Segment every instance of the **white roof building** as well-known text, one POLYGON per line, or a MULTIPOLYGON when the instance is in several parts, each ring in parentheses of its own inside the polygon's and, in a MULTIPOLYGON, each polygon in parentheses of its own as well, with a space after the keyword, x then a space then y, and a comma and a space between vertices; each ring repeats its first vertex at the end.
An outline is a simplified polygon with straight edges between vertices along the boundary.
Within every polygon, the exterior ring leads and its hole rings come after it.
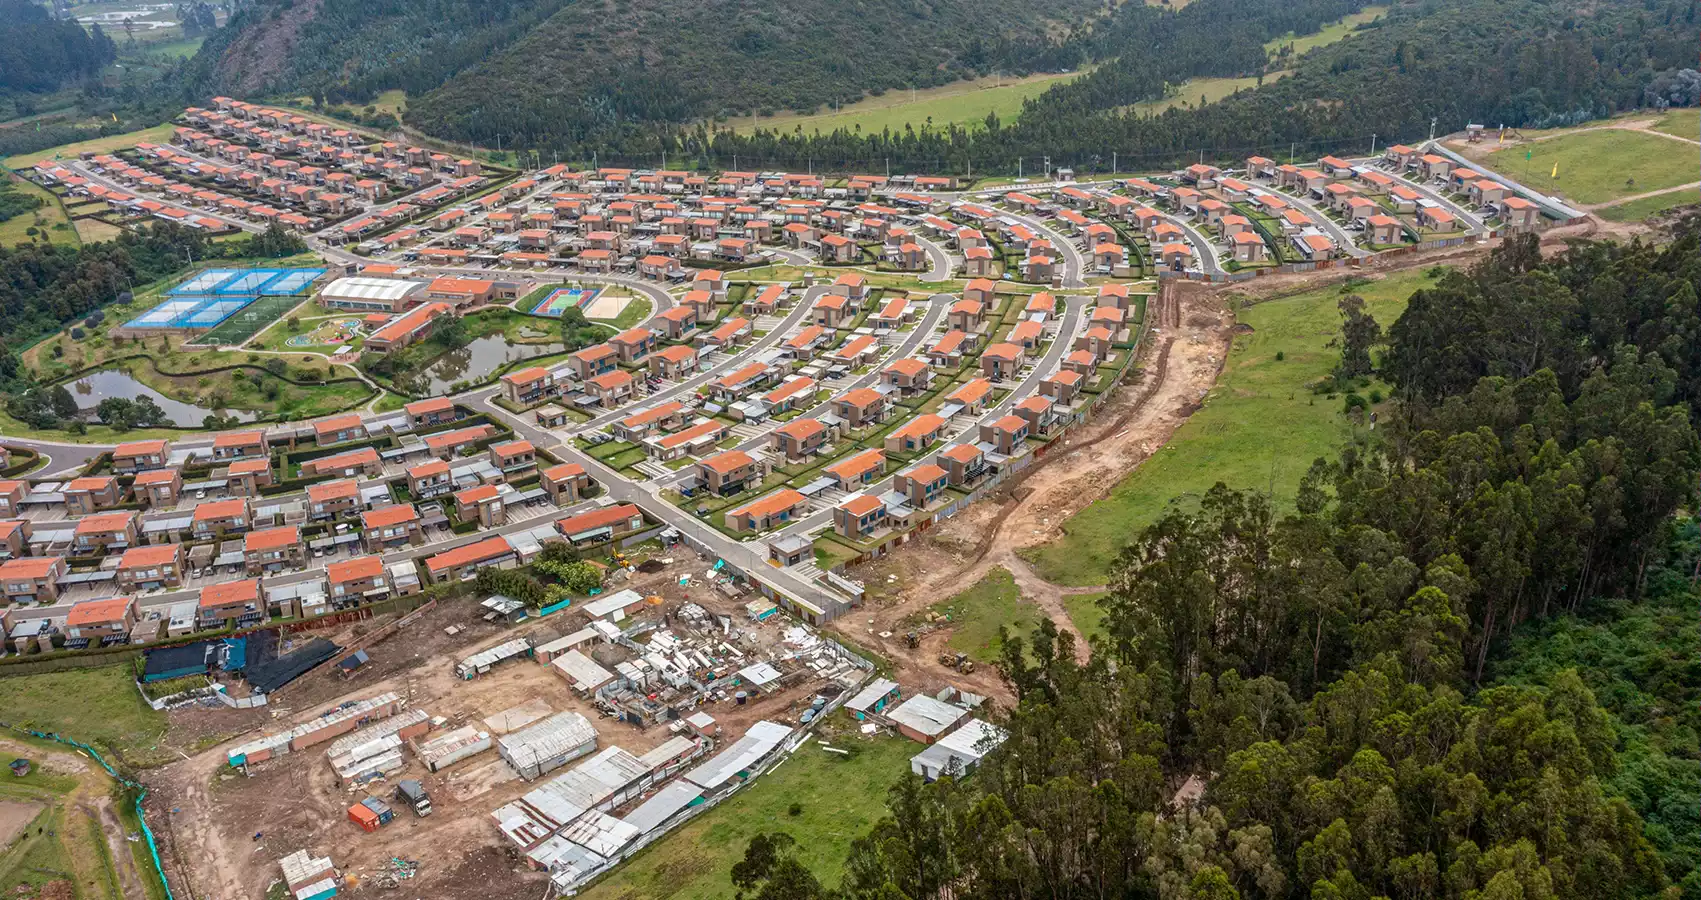
POLYGON ((319 296, 322 303, 346 302, 376 304, 393 304, 425 289, 426 285, 422 282, 384 278, 353 276, 338 279, 323 287, 319 296))
POLYGON ((980 719, 971 719, 955 731, 937 741, 911 759, 911 770, 930 782, 944 775, 962 775, 971 772, 985 755, 1004 741, 1007 735, 1003 730, 980 719))

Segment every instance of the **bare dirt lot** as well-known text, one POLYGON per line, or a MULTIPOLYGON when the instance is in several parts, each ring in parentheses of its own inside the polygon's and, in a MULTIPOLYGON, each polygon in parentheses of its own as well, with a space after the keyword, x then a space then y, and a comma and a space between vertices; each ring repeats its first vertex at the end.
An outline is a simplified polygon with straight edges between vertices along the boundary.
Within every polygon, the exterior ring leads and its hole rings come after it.
POLYGON ((33 802, 6 800, 0 802, 0 850, 6 848, 19 833, 24 830, 41 810, 46 807, 42 804, 33 802))
MULTIPOLYGON (((343 788, 326 760, 326 744, 277 757, 240 772, 225 764, 230 740, 157 771, 148 804, 168 839, 164 854, 174 882, 202 897, 260 897, 280 874, 276 860, 298 849, 329 856, 348 879, 347 892, 394 895, 393 858, 418 862, 417 873, 400 884, 411 896, 454 897, 488 894, 515 896, 542 889, 542 875, 529 871, 494 825, 490 812, 538 786, 523 780, 491 749, 431 774, 407 752, 408 768, 369 785, 343 788), (347 819, 347 808, 367 796, 378 796, 395 806, 396 820, 374 833, 366 833, 347 819), (400 778, 420 779, 433 801, 433 815, 420 819, 391 797, 400 778)), ((475 602, 447 601, 404 631, 371 649, 372 663, 347 680, 328 666, 274 693, 262 732, 275 732, 345 702, 393 690, 452 729, 464 724, 484 729, 528 720, 540 705, 551 713, 572 710, 584 715, 599 729, 599 747, 617 745, 639 755, 672 736, 663 725, 644 729, 612 719, 572 691, 553 668, 525 658, 511 660, 470 681, 456 677, 453 665, 470 653, 527 633, 539 643, 584 627, 584 613, 566 612, 535 624, 485 623, 475 602), (443 631, 452 625, 463 629, 452 637, 443 631)), ((702 582, 707 562, 682 551, 669 566, 623 584, 662 601, 642 608, 634 620, 668 620, 675 635, 690 635, 678 612, 688 600, 732 621, 732 635, 714 628, 715 639, 734 643, 750 661, 780 657, 785 620, 753 624, 744 615, 744 598, 725 597, 702 582), (694 576, 690 587, 678 584, 682 575, 694 576)), ((739 735, 759 718, 794 722, 824 682, 801 669, 798 675, 740 705, 726 689, 703 705, 729 735, 739 735)), ((377 619, 359 624, 365 631, 384 624, 377 619)))

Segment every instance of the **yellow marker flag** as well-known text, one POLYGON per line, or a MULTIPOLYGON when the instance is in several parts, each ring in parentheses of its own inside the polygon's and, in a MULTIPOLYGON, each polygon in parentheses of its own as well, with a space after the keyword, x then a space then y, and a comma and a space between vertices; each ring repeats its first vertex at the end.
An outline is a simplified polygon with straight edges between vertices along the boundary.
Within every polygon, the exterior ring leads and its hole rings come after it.
POLYGON ((112 115, 112 121, 116 123, 118 120, 115 113, 113 114, 112 115))
POLYGON ((1554 165, 1550 174, 1550 178, 1557 178, 1557 174, 1558 166, 1557 161, 1554 165))

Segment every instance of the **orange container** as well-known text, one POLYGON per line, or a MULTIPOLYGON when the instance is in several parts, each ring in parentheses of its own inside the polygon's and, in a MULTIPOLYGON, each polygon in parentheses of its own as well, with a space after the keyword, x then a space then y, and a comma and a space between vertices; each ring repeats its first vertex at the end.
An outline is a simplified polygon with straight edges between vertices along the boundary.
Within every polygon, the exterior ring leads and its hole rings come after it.
POLYGON ((348 809, 348 818, 367 832, 375 832, 381 827, 377 814, 362 804, 356 803, 348 809))

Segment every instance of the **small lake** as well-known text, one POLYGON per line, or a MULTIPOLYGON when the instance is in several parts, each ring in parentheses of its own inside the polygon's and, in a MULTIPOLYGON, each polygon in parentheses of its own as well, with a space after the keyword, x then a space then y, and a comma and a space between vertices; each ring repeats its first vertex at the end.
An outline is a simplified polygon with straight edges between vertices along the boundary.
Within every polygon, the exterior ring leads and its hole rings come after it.
POLYGON ((507 363, 565 352, 566 346, 559 342, 537 343, 509 343, 503 335, 497 334, 475 339, 463 348, 443 354, 420 372, 398 379, 398 385, 405 381, 407 389, 416 394, 431 396, 446 394, 454 384, 465 381, 475 383, 487 380, 496 369, 507 363))
POLYGON ((254 421, 257 415, 252 411, 229 409, 223 411, 171 398, 140 382, 122 369, 109 369, 89 374, 72 383, 68 387, 78 406, 92 421, 94 408, 104 399, 111 397, 137 399, 145 396, 153 400, 166 414, 168 423, 183 427, 199 428, 207 415, 217 412, 244 422, 254 421))

